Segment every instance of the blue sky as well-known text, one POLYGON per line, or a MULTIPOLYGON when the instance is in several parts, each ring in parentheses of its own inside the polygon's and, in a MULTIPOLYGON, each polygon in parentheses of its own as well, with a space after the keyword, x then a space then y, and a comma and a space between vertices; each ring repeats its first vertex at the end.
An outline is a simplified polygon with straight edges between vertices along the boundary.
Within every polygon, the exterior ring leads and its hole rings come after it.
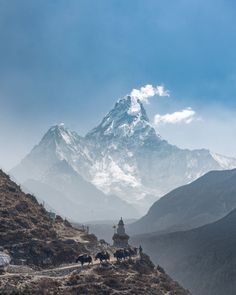
POLYGON ((83 134, 98 123, 119 97, 123 96, 133 89, 148 84, 163 84, 171 93, 170 97, 162 98, 151 98, 150 104, 146 106, 151 120, 157 114, 173 113, 191 107, 196 113, 196 117, 201 119, 190 123, 166 124, 157 127, 162 136, 171 142, 182 147, 195 148, 205 147, 221 153, 236 156, 236 43, 236 2, 229 0, 165 0, 161 1, 155 0, 44 0, 39 1, 25 0, 0 0, 0 128, 0 165, 7 170, 14 165, 35 145, 46 130, 55 123, 65 122, 67 126, 83 134))

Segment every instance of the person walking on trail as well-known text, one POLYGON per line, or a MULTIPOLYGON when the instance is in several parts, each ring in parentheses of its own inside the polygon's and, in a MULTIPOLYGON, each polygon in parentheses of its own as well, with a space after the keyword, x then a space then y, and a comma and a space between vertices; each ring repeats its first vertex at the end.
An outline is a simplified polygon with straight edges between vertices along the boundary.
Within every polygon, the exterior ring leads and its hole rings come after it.
POLYGON ((141 255, 143 252, 143 250, 140 244, 139 249, 139 254, 141 255))

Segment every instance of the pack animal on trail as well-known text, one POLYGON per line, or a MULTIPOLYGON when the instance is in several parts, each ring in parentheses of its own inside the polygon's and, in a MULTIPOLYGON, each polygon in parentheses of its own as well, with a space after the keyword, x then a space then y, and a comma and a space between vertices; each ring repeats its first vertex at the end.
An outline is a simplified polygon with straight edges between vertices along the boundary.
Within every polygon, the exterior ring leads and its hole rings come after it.
POLYGON ((110 256, 108 252, 107 251, 103 251, 98 253, 97 253, 95 257, 95 260, 99 259, 100 261, 100 263, 104 261, 108 262, 106 261, 110 260, 110 256))
POLYGON ((123 258, 125 261, 126 257, 125 253, 123 249, 119 249, 114 253, 114 257, 118 260, 116 261, 121 261, 123 258))
POLYGON ((125 258, 123 259, 127 258, 131 258, 131 254, 129 250, 130 249, 124 249, 123 252, 124 252, 124 256, 125 258))
POLYGON ((115 254, 114 252, 114 257, 119 261, 123 259, 124 261, 127 258, 131 259, 130 258, 137 255, 137 248, 132 248, 130 247, 126 249, 120 249, 116 250, 115 254))
POLYGON ((91 262, 92 264, 92 257, 90 255, 84 254, 82 255, 81 255, 76 259, 76 263, 80 262, 82 267, 84 264, 84 263, 88 263, 89 266, 91 262))

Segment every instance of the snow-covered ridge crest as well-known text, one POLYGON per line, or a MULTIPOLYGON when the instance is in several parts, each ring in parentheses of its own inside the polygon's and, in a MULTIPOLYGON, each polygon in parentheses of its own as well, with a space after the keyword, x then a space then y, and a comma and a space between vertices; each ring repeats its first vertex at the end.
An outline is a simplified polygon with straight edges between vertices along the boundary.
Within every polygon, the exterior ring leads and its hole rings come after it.
POLYGON ((211 152, 211 156, 216 160, 223 169, 234 169, 236 166, 236 160, 235 158, 221 155, 220 154, 211 152))
MULTIPOLYGON (((158 135, 150 122, 142 101, 137 94, 145 96, 142 92, 134 95, 128 95, 118 100, 115 105, 106 115, 97 126, 90 131, 84 138, 60 124, 51 127, 40 142, 12 172, 16 179, 32 179, 41 180, 43 175, 48 175, 47 171, 60 161, 65 160, 68 165, 88 182, 94 185, 100 190, 109 195, 115 195, 135 206, 139 207, 142 213, 157 199, 174 188, 188 183, 211 170, 231 169, 236 167, 236 159, 231 158, 212 153, 207 150, 184 150, 170 144, 158 135)), ((159 95, 167 95, 161 89, 159 95)), ((58 177, 63 177, 62 172, 58 177)), ((73 196, 78 193, 73 192, 73 196)))

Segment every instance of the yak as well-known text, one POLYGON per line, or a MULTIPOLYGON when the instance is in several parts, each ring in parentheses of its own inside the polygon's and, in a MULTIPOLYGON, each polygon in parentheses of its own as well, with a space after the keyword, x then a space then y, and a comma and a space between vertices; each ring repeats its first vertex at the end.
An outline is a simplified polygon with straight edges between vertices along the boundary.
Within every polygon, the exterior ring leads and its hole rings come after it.
POLYGON ((105 260, 107 263, 107 260, 110 260, 110 256, 108 252, 107 251, 104 251, 97 253, 95 257, 95 260, 99 259, 100 261, 101 262, 105 260))
POLYGON ((125 261, 126 256, 124 250, 122 249, 118 249, 114 254, 114 256, 117 260, 118 261, 122 260, 123 258, 125 261))
POLYGON ((84 263, 88 263, 89 266, 91 262, 92 264, 92 258, 91 256, 86 254, 84 254, 80 255, 76 260, 76 263, 80 262, 82 267, 84 264, 84 263))
POLYGON ((133 248, 129 247, 127 248, 115 250, 117 251, 114 253, 114 257, 118 260, 116 261, 124 259, 125 260, 126 258, 130 258, 137 255, 137 248, 133 248))

